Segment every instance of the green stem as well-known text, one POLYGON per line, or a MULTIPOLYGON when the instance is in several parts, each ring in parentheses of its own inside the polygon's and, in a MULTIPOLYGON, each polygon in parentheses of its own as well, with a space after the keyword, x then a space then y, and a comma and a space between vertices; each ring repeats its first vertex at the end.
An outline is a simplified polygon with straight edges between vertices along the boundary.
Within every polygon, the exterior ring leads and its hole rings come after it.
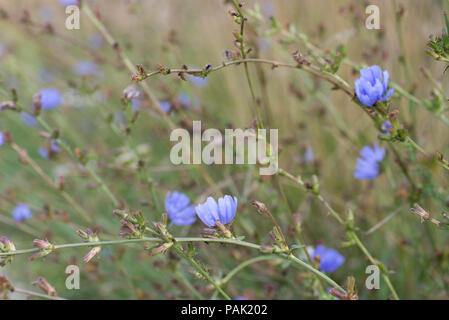
MULTIPOLYGON (((133 243, 152 242, 162 242, 162 239, 151 237, 144 237, 137 239, 125 239, 104 241, 75 243, 55 245, 53 246, 53 250, 82 247, 99 246, 116 245, 133 243)), ((179 237, 172 240, 178 243, 185 242, 195 242, 214 243, 231 244, 250 248, 260 250, 261 245, 235 239, 208 238, 190 237, 179 237)), ((291 261, 300 266, 303 267, 317 275, 328 283, 334 287, 338 288, 343 292, 344 292, 343 288, 326 275, 312 266, 293 256, 292 254, 278 253, 278 256, 291 261)), ((17 255, 34 253, 40 251, 40 248, 32 248, 28 249, 22 249, 10 252, 0 252, 0 257, 15 256, 17 255)), ((194 260, 192 264, 191 257, 187 257, 188 261, 194 266, 203 269, 194 260)), ((177 248, 178 253, 185 256, 185 252, 179 252, 179 247, 174 245, 175 249, 177 248)))
MULTIPOLYGON (((264 127, 259 108, 255 94, 248 67, 247 62, 244 62, 244 66, 245 74, 248 84, 252 98, 253 104, 255 108, 257 118, 258 128, 263 129, 264 127)), ((246 59, 246 48, 244 44, 244 39, 243 41, 244 33, 245 17, 242 12, 239 3, 235 0, 233 0, 233 4, 237 11, 241 20, 240 36, 241 38, 240 45, 240 49, 243 59, 246 59)))
MULTIPOLYGON (((324 204, 331 214, 341 225, 346 226, 345 221, 341 217, 339 213, 333 209, 331 205, 323 198, 321 194, 312 192, 310 192, 314 195, 324 204)), ((348 235, 355 241, 357 245, 360 249, 370 261, 374 264, 375 260, 354 231, 347 231, 348 235)), ((294 181, 307 191, 309 191, 300 177, 296 177, 284 170, 280 168, 277 173, 294 181)), ((395 299, 400 300, 388 276, 388 271, 386 268, 382 268, 383 276, 389 288, 395 299)))

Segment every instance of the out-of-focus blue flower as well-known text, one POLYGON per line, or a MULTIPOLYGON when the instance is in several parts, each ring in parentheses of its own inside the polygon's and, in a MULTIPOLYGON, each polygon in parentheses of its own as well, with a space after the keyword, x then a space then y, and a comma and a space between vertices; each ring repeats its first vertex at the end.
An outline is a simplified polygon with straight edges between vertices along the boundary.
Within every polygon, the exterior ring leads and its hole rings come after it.
POLYGON ((141 109, 140 105, 141 107, 142 100, 138 98, 133 98, 131 101, 133 110, 138 111, 142 110, 141 109))
POLYGON ((177 98, 179 102, 185 106, 190 106, 191 104, 190 100, 190 96, 188 94, 184 93, 180 93, 177 98))
POLYGON ((5 141, 4 137, 4 133, 2 132, 0 132, 0 145, 1 147, 4 143, 4 139, 5 141))
POLYGON ((355 172, 354 176, 358 179, 375 179, 379 175, 380 171, 379 161, 382 161, 385 156, 385 149, 380 147, 376 142, 373 147, 369 146, 364 146, 360 153, 360 157, 357 159, 357 163, 355 168, 355 172))
POLYGON ((39 149, 39 154, 42 158, 47 159, 49 158, 49 152, 47 148, 41 147, 39 149))
POLYGON ((73 70, 76 75, 81 76, 85 76, 94 75, 98 73, 99 72, 99 68, 97 64, 87 60, 81 60, 83 61, 79 61, 73 66, 73 70))
POLYGON ((49 81, 53 80, 53 74, 51 70, 47 69, 43 69, 39 71, 39 79, 43 82, 51 82, 49 81))
POLYGON ((197 76, 192 75, 188 75, 188 77, 193 84, 199 87, 205 87, 208 83, 208 79, 197 76))
POLYGON ((168 113, 169 112, 171 108, 171 104, 170 101, 159 101, 159 105, 160 109, 166 113, 168 113))
POLYGON ((64 6, 75 5, 79 4, 78 3, 78 0, 59 0, 60 4, 64 6))
POLYGON ((312 149, 309 145, 309 147, 307 147, 304 155, 304 159, 305 163, 313 163, 314 159, 314 154, 312 149))
POLYGON ((13 209, 12 213, 13 217, 17 222, 21 222, 31 218, 32 217, 32 213, 30 209, 26 204, 22 204, 20 203, 13 209))
POLYGON ((182 104, 183 106, 188 107, 197 107, 201 104, 198 98, 199 97, 193 96, 193 100, 187 93, 183 92, 177 96, 177 98, 178 102, 182 104))
POLYGON ((274 16, 275 15, 276 7, 274 3, 272 2, 265 2, 262 7, 262 12, 265 16, 270 17, 274 16))
POLYGON ((48 159, 51 153, 52 152, 56 153, 61 151, 59 146, 58 145, 56 140, 52 139, 51 141, 50 139, 50 148, 44 147, 39 148, 39 153, 42 158, 47 159, 48 159))
POLYGON ((88 44, 91 49, 100 49, 104 44, 104 39, 100 34, 96 33, 91 35, 90 35, 88 39, 88 44))
POLYGON ((394 90, 393 88, 387 91, 388 87, 389 75, 388 71, 382 71, 380 67, 375 65, 368 68, 364 68, 360 70, 361 77, 355 81, 355 91, 357 96, 361 103, 369 107, 370 107, 375 103, 380 100, 385 101, 393 94, 394 90))
POLYGON ((259 52, 261 53, 265 53, 270 49, 271 45, 270 40, 264 37, 262 37, 258 39, 257 43, 259 52))
POLYGON ((53 7, 46 5, 44 6, 42 6, 39 10, 39 15, 41 19, 45 22, 50 22, 54 16, 55 10, 53 7))
POLYGON ((22 111, 21 114, 21 119, 24 124, 30 127, 34 127, 38 125, 38 120, 32 115, 26 112, 22 111))
POLYGON ((235 215, 237 207, 237 198, 226 195, 223 197, 218 199, 218 204, 212 197, 208 197, 206 201, 202 204, 197 205, 195 209, 198 216, 202 221, 205 224, 210 227, 215 226, 217 221, 224 225, 230 223, 233 219, 235 215))
POLYGON ((176 225, 181 226, 185 225, 189 225, 196 221, 195 213, 196 214, 194 206, 190 204, 190 199, 184 194, 175 190, 174 192, 168 192, 165 199, 165 208, 168 215, 172 222, 176 225))
POLYGON ((125 112, 121 111, 116 111, 114 114, 114 121, 119 125, 125 125, 127 122, 127 117, 125 112))
POLYGON ((45 88, 47 89, 43 89, 39 92, 41 96, 42 108, 44 110, 50 110, 59 107, 62 102, 62 95, 60 91, 54 88, 45 88))
POLYGON ((389 129, 393 127, 391 123, 388 121, 386 121, 382 123, 381 128, 382 132, 386 133, 390 130, 389 129))
POLYGON ((325 272, 333 272, 336 270, 344 263, 345 259, 339 252, 331 248, 327 248, 320 244, 315 249, 311 256, 312 259, 319 257, 320 262, 319 269, 325 272))

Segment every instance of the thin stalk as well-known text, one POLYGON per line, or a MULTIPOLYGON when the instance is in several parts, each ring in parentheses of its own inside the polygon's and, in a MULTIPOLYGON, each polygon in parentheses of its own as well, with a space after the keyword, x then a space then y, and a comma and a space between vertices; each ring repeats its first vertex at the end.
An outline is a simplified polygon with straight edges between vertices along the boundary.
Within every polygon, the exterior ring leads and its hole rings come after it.
MULTIPOLYGON (((249 72, 247 62, 243 62, 244 66, 245 74, 247 80, 251 95, 254 107, 256 112, 258 126, 259 130, 264 128, 263 121, 260 112, 252 82, 249 72)), ((246 59, 247 55, 246 48, 244 44, 244 29, 246 17, 242 14, 241 5, 235 0, 233 0, 233 4, 238 13, 241 20, 240 29, 240 35, 241 39, 240 44, 240 49, 243 59, 246 59)))
POLYGON ((19 156, 25 160, 27 164, 29 164, 32 168, 48 185, 60 193, 63 198, 79 213, 81 217, 85 219, 88 222, 92 222, 92 218, 90 216, 66 191, 60 189, 56 183, 47 175, 33 159, 28 156, 27 152, 19 147, 16 143, 13 142, 9 144, 13 150, 16 151, 19 156))
POLYGON ((13 292, 21 293, 24 294, 37 297, 44 298, 50 300, 67 300, 67 299, 57 296, 52 296, 36 292, 25 289, 17 288, 15 287, 13 292))
MULTIPOLYGON (((83 247, 98 246, 118 245, 134 243, 155 242, 162 242, 161 239, 153 237, 142 237, 144 238, 132 239, 125 239, 104 241, 92 242, 84 242, 54 245, 52 250, 58 250, 62 249, 83 247)), ((236 239, 214 238, 184 237, 173 238, 173 241, 178 243, 187 242, 194 242, 215 243, 230 244, 260 250, 261 245, 256 244, 236 239)), ((292 254, 278 253, 278 256, 291 261, 300 266, 312 272, 334 287, 339 288, 344 293, 344 289, 333 280, 323 273, 312 266, 293 256, 292 254)), ((0 257, 15 256, 25 254, 29 254, 37 252, 41 250, 40 248, 30 248, 28 249, 21 249, 10 252, 0 252, 0 257)), ((195 267, 197 263, 188 259, 195 267)), ((202 269, 200 265, 197 266, 202 269)), ((176 245, 174 245, 175 249, 176 245)))
MULTIPOLYGON (((314 195, 324 204, 331 214, 341 225, 345 226, 345 221, 341 217, 339 213, 333 209, 331 205, 323 198, 321 194, 313 192, 310 192, 314 195)), ((348 234, 355 242, 360 249, 370 261, 374 264, 375 260, 354 231, 348 230, 348 234)), ((278 174, 288 178, 296 182, 307 191, 309 191, 300 177, 296 177, 282 169, 279 169, 278 174)), ((388 271, 386 268, 382 268, 383 276, 395 300, 400 300, 388 276, 388 271)))

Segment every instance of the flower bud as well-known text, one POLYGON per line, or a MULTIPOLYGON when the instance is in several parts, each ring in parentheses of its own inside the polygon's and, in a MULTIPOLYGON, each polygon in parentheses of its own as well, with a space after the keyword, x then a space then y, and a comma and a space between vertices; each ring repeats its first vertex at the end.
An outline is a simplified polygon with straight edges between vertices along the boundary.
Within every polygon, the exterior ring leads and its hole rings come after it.
POLYGON ((173 247, 173 242, 167 242, 151 250, 150 255, 153 256, 163 253, 168 250, 172 245, 173 247))
POLYGON ((40 276, 37 280, 32 283, 33 286, 37 286, 38 287, 48 295, 51 296, 56 296, 56 291, 54 287, 50 285, 50 284, 45 278, 41 277, 40 276))
POLYGON ((51 243, 46 240, 39 239, 35 239, 33 242, 33 246, 40 248, 44 250, 50 250, 50 251, 54 249, 54 247, 51 243))
POLYGON ((102 247, 100 246, 95 246, 84 256, 83 260, 86 264, 87 263, 96 255, 100 252, 102 247))

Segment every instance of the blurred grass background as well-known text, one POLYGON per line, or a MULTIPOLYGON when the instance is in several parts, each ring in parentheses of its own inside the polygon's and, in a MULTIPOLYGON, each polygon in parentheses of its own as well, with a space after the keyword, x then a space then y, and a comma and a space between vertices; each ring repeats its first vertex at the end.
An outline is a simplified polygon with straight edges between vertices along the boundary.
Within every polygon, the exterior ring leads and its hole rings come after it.
MULTIPOLYGON (((408 202, 401 197, 407 187, 390 154, 385 174, 371 182, 354 180, 353 174, 356 158, 363 145, 375 143, 377 134, 369 118, 342 93, 300 71, 265 66, 249 65, 264 111, 264 115, 271 128, 279 128, 280 165, 307 179, 316 174, 319 178, 322 192, 341 213, 352 208, 362 233, 394 211, 398 212, 388 223, 363 239, 375 256, 395 272, 390 277, 402 298, 447 298, 447 235, 410 217, 408 202), (304 154, 308 147, 314 151, 314 163, 304 163, 304 154)), ((7 11, 10 18, 0 20, 0 41, 4 47, 0 60, 0 98, 10 100, 9 89, 17 88, 20 105, 31 106, 33 95, 42 88, 55 87, 65 94, 62 108, 44 112, 43 116, 71 146, 85 149, 94 168, 116 195, 132 209, 142 209, 148 219, 158 220, 161 214, 151 206, 142 206, 142 200, 151 200, 148 185, 138 180, 133 170, 116 160, 130 152, 117 121, 123 109, 120 99, 123 91, 131 82, 129 73, 107 43, 97 49, 88 48, 89 37, 99 33, 82 12, 80 30, 69 31, 64 27, 65 9, 56 1, 0 1, 0 7, 7 11), (101 67, 101 76, 80 79, 71 68, 79 60, 92 60, 101 67), (41 27, 19 23, 25 9, 33 21, 42 25, 47 18, 59 36, 45 33, 41 27), (42 70, 50 70, 54 78, 46 83, 38 76, 42 70), (114 133, 108 120, 111 116, 120 133, 114 133)), ((98 1, 88 1, 133 63, 142 63, 147 70, 154 70, 157 63, 168 67, 218 65, 224 60, 223 49, 234 49, 232 31, 236 26, 227 12, 231 6, 221 1, 181 0, 159 1, 98 1)), ((406 87, 407 83, 399 58, 401 54, 392 1, 257 1, 247 0, 244 9, 260 6, 263 20, 247 29, 247 40, 255 49, 252 55, 292 63, 291 54, 296 49, 308 53, 301 41, 283 45, 280 36, 264 37, 272 14, 284 27, 291 22, 316 45, 324 49, 344 43, 349 58, 357 63, 377 64, 390 72, 390 79, 406 87), (370 3, 380 7, 381 30, 367 30, 364 26, 365 8, 370 3)), ((136 246, 104 248, 98 259, 86 265, 82 261, 85 249, 56 252, 46 259, 30 262, 23 255, 1 270, 17 286, 26 287, 40 275, 49 280, 61 296, 74 299, 105 298, 186 298, 192 296, 170 270, 177 258, 171 254, 151 258, 136 246), (71 292, 65 288, 65 267, 72 262, 81 267, 81 290, 71 292)), ((16 153, 4 145, 0 150, 0 233, 9 237, 20 248, 28 248, 36 237, 49 237, 55 243, 79 242, 75 229, 86 225, 57 193, 46 185, 30 167, 19 163, 16 153), (12 221, 11 214, 14 204, 6 198, 32 205, 34 217, 20 225, 12 221), (68 212, 70 224, 58 216, 49 219, 42 207, 68 212)), ((200 120, 209 128, 248 127, 253 118, 250 95, 242 66, 211 73, 204 87, 181 81, 174 76, 159 76, 145 80, 161 101, 171 99, 182 92, 199 101, 199 106, 170 116, 179 126, 183 119, 200 120)), ((239 210, 233 227, 236 233, 259 243, 269 241, 270 221, 258 215, 246 203, 254 198, 265 202, 285 230, 290 223, 287 205, 279 194, 277 177, 262 179, 255 168, 248 166, 203 166, 223 193, 239 196, 239 210)), ((66 175, 66 189, 93 217, 97 228, 111 235, 118 234, 119 221, 110 214, 114 208, 98 187, 89 187, 94 181, 63 152, 52 160, 40 159, 37 149, 45 143, 38 129, 25 126, 16 112, 1 112, 0 130, 9 130, 15 140, 51 176, 66 175)), ((161 204, 168 190, 179 190, 186 193, 196 202, 205 196, 217 194, 195 167, 173 167, 169 160, 170 141, 166 126, 161 120, 142 111, 132 129, 133 140, 148 149, 146 171, 154 181, 161 204)), ((396 1, 405 11, 401 27, 416 97, 428 98, 432 87, 419 70, 424 65, 446 90, 448 83, 444 64, 436 62, 424 53, 429 34, 440 34, 447 1, 396 1)), ((311 297, 298 270, 262 263, 243 270, 228 284, 231 295, 253 298, 294 299, 311 297)), ((306 242, 313 246, 320 242, 337 250, 344 240, 344 229, 330 218, 319 203, 289 182, 282 181, 291 210, 302 215, 306 242)), ((256 253, 239 248, 200 244, 197 254, 200 260, 216 275, 224 274, 256 253)), ((346 258, 345 264, 332 276, 341 284, 349 274, 356 277, 360 298, 379 299, 389 297, 386 286, 371 292, 364 288, 366 260, 357 247, 338 249, 346 258)), ((445 126, 423 108, 415 105, 417 116, 415 138, 428 150, 438 150, 449 155, 445 126)), ((420 183, 431 180, 438 194, 425 194, 422 203, 429 212, 440 211, 445 200, 447 179, 440 169, 434 169, 432 177, 415 169, 412 173, 420 183)), ((172 228, 175 235, 199 235, 202 226, 198 221, 190 228, 172 228)), ((395 97, 392 101, 406 121, 411 120, 407 101, 395 97)), ((357 76, 344 64, 338 74, 352 85, 357 76)), ((206 290, 204 282, 194 278, 187 267, 181 270, 201 290, 206 290)))

